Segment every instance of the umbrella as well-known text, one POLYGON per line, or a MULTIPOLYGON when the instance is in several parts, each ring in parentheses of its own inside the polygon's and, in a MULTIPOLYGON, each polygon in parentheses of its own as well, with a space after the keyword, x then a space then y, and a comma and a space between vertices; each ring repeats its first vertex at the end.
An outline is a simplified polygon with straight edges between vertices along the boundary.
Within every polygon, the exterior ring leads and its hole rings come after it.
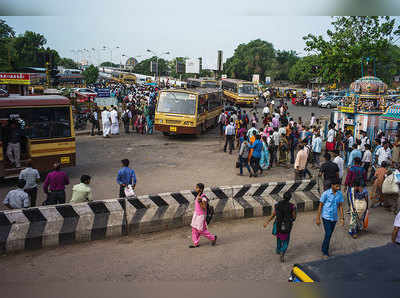
POLYGON ((396 103, 388 107, 386 111, 382 116, 382 118, 383 120, 396 121, 400 122, 400 103, 396 103))

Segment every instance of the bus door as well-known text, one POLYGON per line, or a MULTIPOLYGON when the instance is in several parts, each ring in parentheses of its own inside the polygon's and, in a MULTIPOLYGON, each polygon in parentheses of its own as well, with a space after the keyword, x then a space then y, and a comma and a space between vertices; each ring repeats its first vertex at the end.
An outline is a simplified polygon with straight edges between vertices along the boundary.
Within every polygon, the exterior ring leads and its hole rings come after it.
POLYGON ((200 127, 201 132, 204 132, 206 129, 206 124, 207 108, 208 110, 207 103, 207 95, 198 95, 198 99, 197 118, 197 125, 198 129, 200 127))

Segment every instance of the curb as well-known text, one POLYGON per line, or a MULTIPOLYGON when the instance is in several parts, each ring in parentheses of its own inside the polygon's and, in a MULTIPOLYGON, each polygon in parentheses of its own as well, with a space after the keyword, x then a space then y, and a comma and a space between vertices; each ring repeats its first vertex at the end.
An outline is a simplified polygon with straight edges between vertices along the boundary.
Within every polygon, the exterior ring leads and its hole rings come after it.
MULTIPOLYGON (((148 233, 190 225, 193 213, 196 194, 192 191, 182 191, 180 192, 141 196, 137 198, 115 199, 96 201, 85 203, 46 206, 17 210, 4 211, 0 212, 0 252, 11 252, 57 246, 132 234, 148 233)), ((298 212, 312 211, 317 209, 319 204, 319 196, 315 188, 316 180, 304 180, 300 181, 274 182, 268 183, 206 188, 205 192, 215 210, 213 221, 220 221, 230 219, 270 216, 274 206, 286 192, 293 193, 292 202, 296 205, 298 212)))

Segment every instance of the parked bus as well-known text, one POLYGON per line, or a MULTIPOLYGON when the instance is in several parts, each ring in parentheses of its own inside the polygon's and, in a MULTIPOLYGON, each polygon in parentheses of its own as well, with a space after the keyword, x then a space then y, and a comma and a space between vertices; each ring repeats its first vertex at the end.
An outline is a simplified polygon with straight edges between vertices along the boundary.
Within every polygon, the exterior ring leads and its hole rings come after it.
POLYGON ((112 72, 112 79, 117 82, 125 84, 135 84, 136 82, 136 76, 132 74, 128 73, 124 73, 119 71, 116 71, 112 72))
POLYGON ((54 163, 61 163, 62 167, 75 166, 76 160, 76 147, 71 104, 68 98, 56 95, 49 95, 47 96, 11 96, 0 101, 0 177, 7 178, 17 176, 21 169, 25 166, 28 161, 32 161, 33 167, 42 172, 46 172, 52 169, 54 163), (6 153, 8 143, 11 129, 9 124, 16 121, 23 134, 21 142, 21 167, 17 168, 8 160, 6 153))
POLYGON ((220 86, 218 81, 214 79, 201 78, 199 79, 194 78, 191 78, 187 79, 187 88, 219 88, 220 86))
POLYGON ((223 93, 226 100, 231 102, 235 104, 251 105, 255 102, 258 103, 258 87, 252 82, 234 79, 222 79, 222 85, 223 93))
POLYGON ((217 124, 218 117, 223 108, 222 96, 221 91, 216 89, 204 88, 192 89, 182 90, 178 89, 162 90, 158 97, 155 115, 155 129, 164 133, 164 135, 175 134, 199 134, 204 132, 209 128, 217 124))

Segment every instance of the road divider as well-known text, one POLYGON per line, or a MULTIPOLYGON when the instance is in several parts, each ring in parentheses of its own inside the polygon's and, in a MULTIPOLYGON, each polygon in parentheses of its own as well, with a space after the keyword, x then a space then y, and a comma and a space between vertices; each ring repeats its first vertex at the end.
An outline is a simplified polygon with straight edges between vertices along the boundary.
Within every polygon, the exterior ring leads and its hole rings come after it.
MULTIPOLYGON (((120 236, 154 232, 190 225, 193 213, 196 194, 194 191, 180 191, 180 192, 156 194, 124 199, 113 199, 83 203, 36 207, 27 209, 4 211, 0 211, 0 252, 12 252, 24 250, 37 249, 120 236)), ((216 209, 213 221, 264 216, 270 215, 274 206, 283 196, 287 192, 292 193, 292 202, 296 205, 298 212, 315 210, 318 208, 319 194, 316 189, 316 180, 303 180, 301 181, 273 182, 268 183, 231 186, 225 186, 206 188, 204 192, 210 200, 210 204, 216 209)))

